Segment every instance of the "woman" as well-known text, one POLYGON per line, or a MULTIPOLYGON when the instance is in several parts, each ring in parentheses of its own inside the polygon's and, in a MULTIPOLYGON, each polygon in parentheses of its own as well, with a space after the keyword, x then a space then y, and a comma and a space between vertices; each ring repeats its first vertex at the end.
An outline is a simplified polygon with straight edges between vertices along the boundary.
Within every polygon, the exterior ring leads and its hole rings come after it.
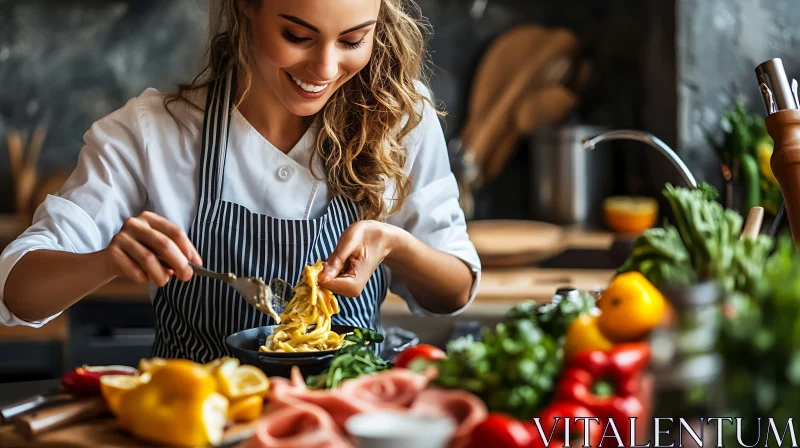
POLYGON ((339 296, 341 310, 333 322, 380 329, 379 310, 388 288, 403 297, 416 314, 449 315, 462 310, 473 297, 481 273, 477 255, 468 238, 438 116, 419 80, 425 50, 421 26, 402 9, 400 0, 212 0, 208 65, 194 81, 168 96, 150 88, 90 128, 75 171, 57 196, 49 196, 36 212, 32 227, 5 249, 0 260, 0 323, 39 327, 90 292, 118 276, 149 285, 156 315, 155 356, 188 358, 203 363, 226 354, 224 337, 243 329, 272 324, 269 318, 246 303, 224 283, 194 276, 188 261, 240 276, 278 277, 295 284, 305 264, 326 261, 319 283, 339 296))

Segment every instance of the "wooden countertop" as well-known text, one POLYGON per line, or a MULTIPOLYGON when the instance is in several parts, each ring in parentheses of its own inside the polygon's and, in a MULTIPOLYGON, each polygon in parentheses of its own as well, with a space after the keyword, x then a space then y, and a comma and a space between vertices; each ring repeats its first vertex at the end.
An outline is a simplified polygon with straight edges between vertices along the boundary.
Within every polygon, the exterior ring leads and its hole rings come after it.
MULTIPOLYGON (((471 309, 477 309, 507 308, 525 300, 546 301, 550 299, 557 288, 568 285, 583 290, 592 289, 605 286, 614 274, 614 270, 544 269, 533 267, 516 267, 514 268, 484 268, 481 274, 481 281, 471 309)), ((69 331, 67 310, 60 316, 41 328, 35 329, 24 327, 0 327, 0 341, 57 341, 67 339, 69 331)), ((110 302, 139 302, 150 301, 147 286, 135 284, 124 279, 119 279, 102 286, 87 296, 84 300, 110 302)), ((613 233, 599 231, 589 232, 578 229, 567 229, 567 248, 598 249, 608 249, 613 243, 614 237, 613 233)), ((407 306, 401 298, 390 293, 381 309, 385 312, 399 313, 407 312, 407 306)))

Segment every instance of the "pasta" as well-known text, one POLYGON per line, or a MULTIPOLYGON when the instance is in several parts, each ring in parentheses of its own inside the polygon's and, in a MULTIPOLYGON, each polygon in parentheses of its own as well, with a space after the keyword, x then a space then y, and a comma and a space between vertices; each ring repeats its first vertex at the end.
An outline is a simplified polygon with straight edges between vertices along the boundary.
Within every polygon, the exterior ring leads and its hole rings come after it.
POLYGON ((332 292, 318 286, 318 276, 324 266, 320 260, 315 263, 305 267, 301 279, 294 288, 295 294, 280 316, 280 324, 276 326, 274 333, 268 337, 264 345, 259 348, 259 352, 304 352, 330 350, 338 349, 344 341, 344 337, 331 330, 331 317, 339 312, 338 302, 332 292))

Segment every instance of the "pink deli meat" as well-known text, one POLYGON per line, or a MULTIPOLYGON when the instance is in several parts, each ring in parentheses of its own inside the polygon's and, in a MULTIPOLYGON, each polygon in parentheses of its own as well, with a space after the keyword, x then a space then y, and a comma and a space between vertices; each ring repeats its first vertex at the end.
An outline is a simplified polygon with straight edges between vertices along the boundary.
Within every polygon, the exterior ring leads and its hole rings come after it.
POLYGON ((422 392, 416 399, 411 408, 411 412, 427 415, 436 415, 450 417, 456 422, 457 428, 452 438, 453 446, 463 446, 468 442, 470 433, 481 422, 486 419, 488 412, 483 402, 474 395, 465 391, 457 390, 429 389, 422 392))
POLYGON ((281 448, 295 446, 353 447, 345 434, 345 422, 352 416, 360 413, 386 410, 411 412, 452 418, 458 425, 453 441, 453 446, 459 446, 475 425, 486 417, 487 411, 483 403, 476 397, 466 392, 434 389, 426 389, 431 379, 431 374, 422 375, 406 369, 392 369, 375 374, 346 381, 337 389, 321 391, 307 389, 298 369, 294 369, 290 380, 279 378, 271 378, 270 404, 247 448, 281 448))

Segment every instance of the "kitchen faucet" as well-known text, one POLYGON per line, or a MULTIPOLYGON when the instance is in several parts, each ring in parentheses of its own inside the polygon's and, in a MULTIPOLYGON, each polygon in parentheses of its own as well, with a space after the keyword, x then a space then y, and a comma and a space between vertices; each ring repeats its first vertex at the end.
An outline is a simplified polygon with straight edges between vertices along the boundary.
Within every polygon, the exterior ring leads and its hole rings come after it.
POLYGON ((650 145, 669 158, 675 168, 679 170, 682 175, 685 182, 693 188, 697 186, 697 182, 691 172, 673 150, 661 140, 652 134, 647 132, 634 130, 611 130, 591 138, 583 140, 584 147, 588 150, 593 150, 598 142, 621 139, 638 141, 650 145))

